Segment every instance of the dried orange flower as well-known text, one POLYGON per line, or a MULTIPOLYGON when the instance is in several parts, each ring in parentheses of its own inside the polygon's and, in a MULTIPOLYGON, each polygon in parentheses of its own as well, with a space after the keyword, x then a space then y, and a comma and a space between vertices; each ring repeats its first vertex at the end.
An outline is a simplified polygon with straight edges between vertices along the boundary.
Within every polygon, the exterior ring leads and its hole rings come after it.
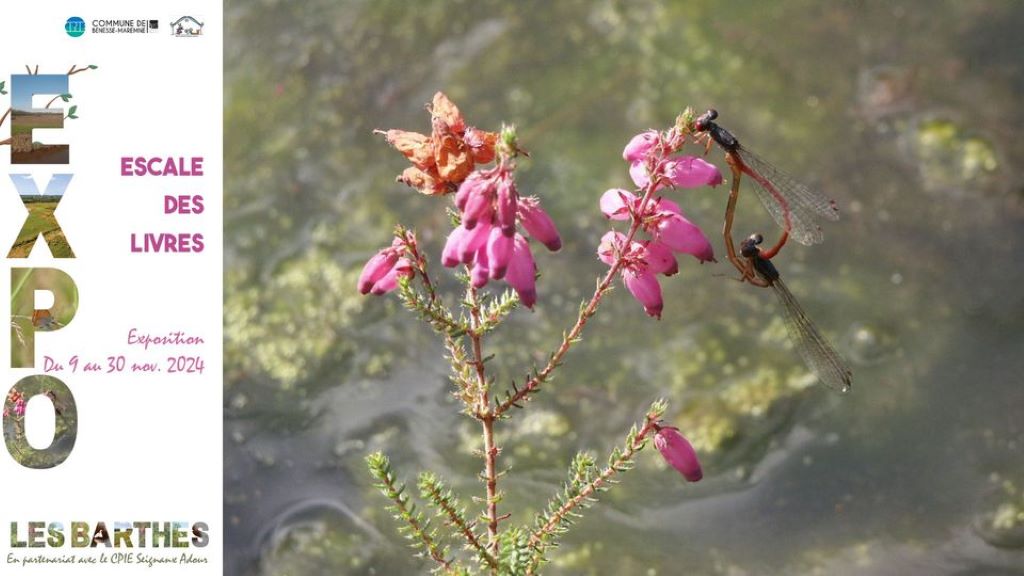
POLYGON ((451 191, 449 185, 442 181, 437 174, 436 170, 423 171, 414 166, 410 166, 403 171, 395 180, 416 189, 423 194, 432 195, 444 195, 451 191))
POLYGON ((466 126, 464 118, 455 104, 443 92, 437 92, 428 108, 431 114, 432 131, 429 136, 419 133, 395 129, 375 132, 384 135, 387 142, 404 155, 414 165, 405 170, 397 179, 424 194, 431 195, 442 195, 454 192, 478 164, 485 164, 494 160, 497 134, 466 126))
POLYGON ((425 135, 414 132, 392 129, 384 133, 386 141, 405 156, 417 167, 424 170, 431 168, 434 164, 434 150, 432 140, 425 135))

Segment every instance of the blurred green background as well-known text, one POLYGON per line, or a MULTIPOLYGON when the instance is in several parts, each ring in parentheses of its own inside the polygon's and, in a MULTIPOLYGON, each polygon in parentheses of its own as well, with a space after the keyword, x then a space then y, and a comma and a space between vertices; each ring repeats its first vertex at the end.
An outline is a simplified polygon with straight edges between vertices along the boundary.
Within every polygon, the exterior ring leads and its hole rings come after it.
MULTIPOLYGON (((720 121, 752 149, 836 198, 843 213, 819 247, 789 246, 778 263, 788 284, 854 367, 854 391, 842 397, 814 384, 788 342, 773 296, 733 281, 719 235, 725 188, 675 192, 691 220, 703 226, 723 263, 702 266, 681 259, 681 273, 665 282, 666 310, 660 323, 646 317, 625 290, 614 291, 551 387, 499 432, 508 497, 501 507, 523 524, 556 488, 573 453, 584 448, 605 455, 654 398, 669 398, 671 418, 702 453, 706 480, 689 486, 650 452, 579 524, 546 571, 551 574, 930 574, 1024 574, 1024 266, 1024 193, 1021 95, 1024 91, 1024 5, 1018 2, 763 2, 563 0, 555 2, 227 1, 226 81, 225 507, 228 575, 417 574, 428 570, 400 541, 362 462, 367 451, 383 449, 407 479, 426 467, 446 477, 466 497, 480 494, 477 425, 456 413, 438 340, 392 298, 359 297, 354 288, 360 268, 399 222, 416 229, 436 264, 447 228, 442 205, 393 181, 407 162, 371 131, 377 127, 429 131, 424 104, 441 89, 459 105, 469 124, 492 130, 510 121, 532 156, 517 173, 521 192, 539 195, 560 227, 566 245, 560 253, 538 252, 540 300, 533 314, 521 309, 488 345, 503 383, 546 358, 606 267, 594 257, 598 240, 609 225, 596 206, 605 188, 630 186, 621 148, 640 129, 668 127, 684 106, 719 109, 720 121)), ((748 189, 741 198, 737 234, 776 230, 748 189)))

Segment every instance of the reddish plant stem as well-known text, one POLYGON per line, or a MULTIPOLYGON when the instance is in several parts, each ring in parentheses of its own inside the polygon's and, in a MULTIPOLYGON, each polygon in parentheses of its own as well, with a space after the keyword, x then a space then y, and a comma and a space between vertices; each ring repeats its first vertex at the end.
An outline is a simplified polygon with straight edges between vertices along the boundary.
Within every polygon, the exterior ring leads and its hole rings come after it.
POLYGON ((498 527, 499 519, 497 509, 497 457, 499 450, 495 443, 493 426, 496 416, 489 408, 489 393, 482 353, 482 337, 478 332, 481 321, 479 304, 475 287, 470 287, 469 294, 471 317, 471 330, 467 335, 471 338, 479 393, 475 414, 481 422, 484 446, 486 497, 486 511, 488 522, 488 551, 494 557, 498 557, 498 527))
MULTIPOLYGON (((558 366, 573 344, 578 339, 589 319, 596 311, 605 293, 623 265, 624 254, 619 254, 614 263, 600 282, 591 298, 580 314, 575 324, 563 338, 561 343, 544 368, 528 380, 524 386, 496 406, 493 413, 496 418, 501 416, 520 401, 529 399, 529 395, 537 390, 558 366)), ((623 245, 626 250, 642 224, 641 217, 657 186, 657 178, 652 178, 645 191, 623 245)))
POLYGON ((497 479, 496 464, 498 449, 494 441, 493 427, 494 417, 489 415, 483 418, 482 423, 484 441, 488 526, 488 551, 493 556, 498 556, 498 529, 497 496, 497 479))

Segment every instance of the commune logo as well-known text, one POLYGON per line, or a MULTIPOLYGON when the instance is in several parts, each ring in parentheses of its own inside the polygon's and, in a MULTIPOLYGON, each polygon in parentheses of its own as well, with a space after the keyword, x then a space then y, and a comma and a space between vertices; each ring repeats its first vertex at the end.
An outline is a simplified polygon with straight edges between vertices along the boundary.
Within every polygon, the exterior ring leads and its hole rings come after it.
POLYGON ((66 33, 71 37, 81 37, 85 32, 85 21, 79 17, 70 17, 66 20, 65 27, 66 33))
POLYGON ((174 37, 197 37, 202 35, 202 31, 204 24, 191 16, 182 16, 171 23, 171 30, 174 37))

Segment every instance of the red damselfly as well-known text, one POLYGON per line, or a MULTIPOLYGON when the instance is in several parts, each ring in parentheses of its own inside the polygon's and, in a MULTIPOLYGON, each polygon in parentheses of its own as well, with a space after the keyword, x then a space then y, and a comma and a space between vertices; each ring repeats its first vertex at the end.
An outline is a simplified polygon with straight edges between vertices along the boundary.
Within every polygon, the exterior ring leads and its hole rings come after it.
POLYGON ((748 270, 743 274, 747 280, 756 285, 772 288, 784 310, 787 328, 792 341, 808 368, 829 388, 842 392, 848 391, 852 384, 852 372, 844 360, 825 337, 821 334, 782 280, 774 264, 764 256, 759 246, 764 239, 760 234, 754 234, 741 243, 741 254, 747 261, 748 270))
MULTIPOLYGON (((823 219, 834 221, 840 217, 836 203, 818 191, 798 181, 741 145, 735 136, 715 122, 718 112, 712 108, 696 119, 692 126, 695 132, 705 134, 723 149, 735 175, 737 171, 745 173, 756 182, 755 190, 759 199, 774 220, 786 232, 776 249, 784 243, 787 236, 804 245, 812 245, 822 242, 824 236, 817 220, 823 219)), ((735 204, 733 200, 726 214, 727 223, 731 224, 735 204)))

